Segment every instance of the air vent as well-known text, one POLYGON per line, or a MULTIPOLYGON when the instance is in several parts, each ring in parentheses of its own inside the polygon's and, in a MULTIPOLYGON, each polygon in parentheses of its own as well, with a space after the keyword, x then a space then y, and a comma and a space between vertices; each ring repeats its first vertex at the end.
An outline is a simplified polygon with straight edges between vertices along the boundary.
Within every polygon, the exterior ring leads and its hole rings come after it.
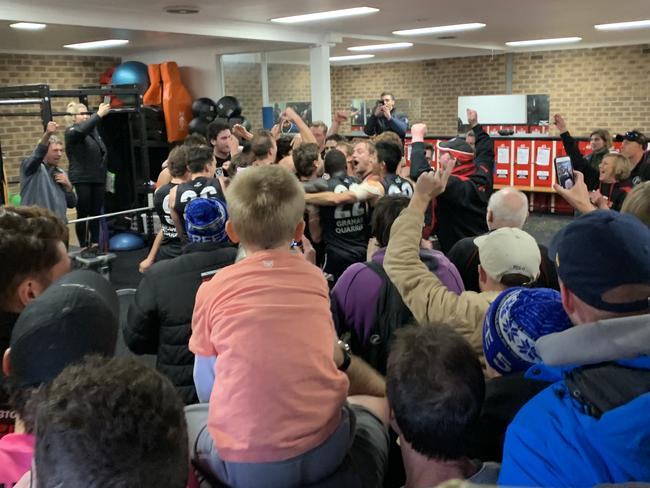
POLYGON ((165 13, 173 14, 186 15, 199 13, 200 9, 194 6, 168 6, 163 9, 165 13))
POLYGON ((543 60, 543 55, 539 54, 535 55, 531 55, 530 58, 532 60, 543 60))
POLYGON ((455 39, 458 37, 456 36, 449 35, 447 36, 440 36, 436 38, 440 40, 446 40, 455 39))
POLYGON ((650 54, 650 48, 644 48, 642 51, 643 54, 650 54))

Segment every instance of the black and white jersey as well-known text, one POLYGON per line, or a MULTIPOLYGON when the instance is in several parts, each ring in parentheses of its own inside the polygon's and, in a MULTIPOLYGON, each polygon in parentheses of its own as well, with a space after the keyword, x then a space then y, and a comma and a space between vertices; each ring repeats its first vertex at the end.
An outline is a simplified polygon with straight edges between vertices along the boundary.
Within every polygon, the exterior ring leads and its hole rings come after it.
MULTIPOLYGON (((368 224, 366 206, 364 201, 320 208, 320 221, 325 250, 329 254, 333 252, 344 258, 349 256, 351 261, 355 261, 360 253, 365 256, 368 238, 367 228, 368 224)), ((328 190, 337 193, 345 192, 355 185, 360 184, 360 180, 354 177, 347 176, 340 178, 331 178, 328 182, 328 190)))
POLYGON ((169 183, 158 188, 154 194, 153 201, 154 208, 160 219, 163 235, 163 244, 171 239, 178 239, 177 231, 171 216, 170 201, 170 192, 173 187, 177 186, 177 183, 169 183))
POLYGON ((386 196, 395 195, 399 195, 411 198, 414 192, 411 182, 395 174, 387 174, 381 182, 384 188, 385 194, 386 196))
POLYGON ((183 228, 185 230, 185 210, 188 203, 192 200, 198 198, 211 198, 218 199, 225 202, 225 197, 219 180, 215 178, 210 178, 202 176, 196 178, 189 182, 178 185, 176 192, 176 196, 174 204, 174 208, 181 220, 183 228))

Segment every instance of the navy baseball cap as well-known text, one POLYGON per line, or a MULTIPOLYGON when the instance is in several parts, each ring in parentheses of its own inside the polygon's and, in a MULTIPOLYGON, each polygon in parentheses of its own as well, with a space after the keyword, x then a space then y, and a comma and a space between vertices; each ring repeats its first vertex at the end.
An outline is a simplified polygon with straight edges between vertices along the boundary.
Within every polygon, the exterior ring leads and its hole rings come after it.
POLYGON ((96 272, 85 270, 78 270, 67 274, 48 288, 22 311, 12 331, 10 345, 10 376, 18 386, 27 387, 37 386, 51 381, 68 365, 81 361, 86 354, 114 356, 119 326, 119 305, 117 296, 111 284, 103 277, 96 272))
POLYGON ((621 313, 639 312, 650 309, 650 291, 642 295, 622 297, 618 294, 607 297, 607 293, 626 285, 640 285, 642 291, 644 286, 650 289, 650 229, 633 215, 612 211, 598 210, 589 213, 575 220, 557 233, 549 248, 549 257, 556 264, 558 276, 569 290, 587 304, 599 310, 621 313))

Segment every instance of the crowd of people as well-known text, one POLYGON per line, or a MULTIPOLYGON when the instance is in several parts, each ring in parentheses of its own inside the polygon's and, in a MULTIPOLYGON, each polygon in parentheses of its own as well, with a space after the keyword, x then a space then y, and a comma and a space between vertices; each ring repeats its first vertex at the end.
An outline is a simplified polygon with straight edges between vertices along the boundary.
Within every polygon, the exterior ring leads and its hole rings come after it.
MULTIPOLYGON (((469 134, 429 146, 424 123, 412 125, 410 166, 405 165, 403 146, 406 122, 394 109, 395 96, 384 92, 366 131, 373 138, 348 140, 337 132, 346 115, 339 111, 332 129, 321 122, 307 124, 290 107, 281 116, 300 131, 291 140, 277 127, 252 132, 216 121, 171 151, 158 180, 154 204, 162 226, 140 267, 143 277, 121 324, 117 295, 108 281, 92 271, 71 269, 65 211, 76 204, 98 213, 100 172, 105 170, 105 148, 95 130, 107 107, 92 115, 75 115, 65 135, 71 178, 57 166, 63 150, 53 122, 21 169, 26 206, 0 207, 0 349, 4 352, 1 402, 7 427, 0 439, 0 483, 5 486, 272 487, 434 487, 450 480, 505 486, 589 486, 650 481, 650 163, 646 137, 637 129, 614 137, 623 143, 620 152, 612 152, 612 137, 603 128, 592 131, 590 156, 581 155, 560 114, 554 120, 575 169, 575 185, 555 188, 577 211, 546 247, 523 229, 528 216, 528 197, 515 188, 493 189, 494 145, 473 110, 468 110, 469 134), (134 354, 156 354, 155 370, 130 356, 115 356, 118 334, 134 354), (438 150, 437 168, 431 166, 432 151, 438 150)), ((82 245, 96 243, 92 229, 82 245)))

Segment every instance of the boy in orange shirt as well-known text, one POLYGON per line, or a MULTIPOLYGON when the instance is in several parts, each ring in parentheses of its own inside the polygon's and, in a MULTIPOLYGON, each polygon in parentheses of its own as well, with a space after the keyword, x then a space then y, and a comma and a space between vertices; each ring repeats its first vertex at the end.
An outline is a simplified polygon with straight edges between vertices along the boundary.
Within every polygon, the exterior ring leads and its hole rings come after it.
POLYGON ((207 424, 209 435, 200 435, 196 445, 200 464, 229 486, 295 486, 317 482, 333 473, 344 459, 354 436, 354 425, 345 402, 349 384, 346 375, 337 369, 333 354, 336 338, 329 307, 328 286, 320 270, 305 259, 301 253, 290 250, 291 241, 301 241, 303 232, 304 192, 296 177, 280 166, 266 166, 249 169, 236 177, 227 190, 229 220, 225 227, 232 242, 239 242, 246 252, 246 258, 221 270, 212 281, 202 284, 197 294, 192 322, 192 335, 188 347, 198 356, 217 356, 216 376, 210 399, 207 424))

